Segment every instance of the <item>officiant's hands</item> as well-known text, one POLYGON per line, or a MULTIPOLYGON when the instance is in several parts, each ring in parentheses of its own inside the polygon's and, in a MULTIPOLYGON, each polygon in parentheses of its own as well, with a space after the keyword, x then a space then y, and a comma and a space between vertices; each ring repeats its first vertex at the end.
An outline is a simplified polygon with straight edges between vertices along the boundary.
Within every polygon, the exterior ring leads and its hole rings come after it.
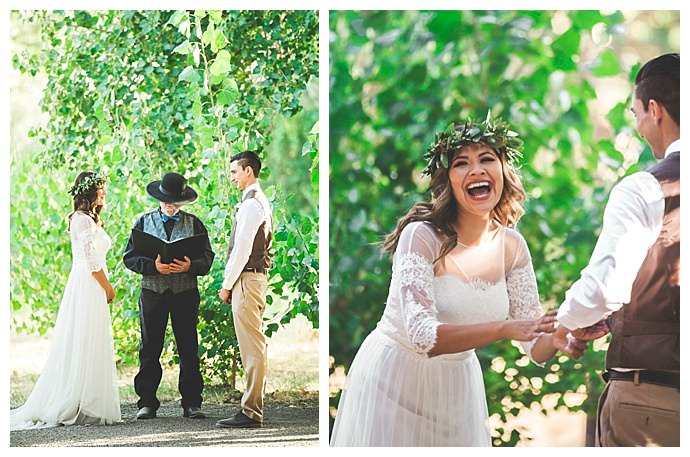
POLYGON ((161 257, 159 253, 155 261, 155 266, 157 271, 161 274, 165 275, 170 274, 172 273, 171 268, 170 268, 172 264, 166 264, 161 262, 161 257))
POLYGON ((164 274, 183 273, 189 271, 191 265, 191 261, 189 257, 185 256, 183 261, 176 259, 174 259, 172 263, 166 264, 161 262, 161 258, 159 253, 155 261, 155 265, 157 270, 160 274, 164 274))
POLYGON ((191 265, 191 261, 189 257, 185 256, 183 261, 176 259, 173 260, 173 263, 170 264, 171 272, 174 273, 183 273, 189 271, 191 265))

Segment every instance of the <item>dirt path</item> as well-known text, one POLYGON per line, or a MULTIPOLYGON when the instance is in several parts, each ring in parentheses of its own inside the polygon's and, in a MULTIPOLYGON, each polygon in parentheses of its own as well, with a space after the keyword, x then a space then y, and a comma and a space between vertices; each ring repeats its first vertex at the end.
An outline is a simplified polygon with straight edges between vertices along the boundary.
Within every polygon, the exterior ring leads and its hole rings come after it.
POLYGON ((75 426, 10 432, 10 447, 109 447, 113 446, 164 447, 195 447, 199 446, 212 447, 230 446, 241 447, 298 447, 318 446, 318 400, 296 405, 291 405, 280 403, 267 403, 265 407, 266 420, 262 429, 237 429, 215 428, 216 420, 229 417, 237 411, 237 405, 203 404, 206 419, 190 419, 181 417, 181 409, 178 402, 164 402, 158 411, 158 418, 151 420, 135 420, 137 409, 134 403, 123 404, 121 408, 123 423, 112 426, 75 426))

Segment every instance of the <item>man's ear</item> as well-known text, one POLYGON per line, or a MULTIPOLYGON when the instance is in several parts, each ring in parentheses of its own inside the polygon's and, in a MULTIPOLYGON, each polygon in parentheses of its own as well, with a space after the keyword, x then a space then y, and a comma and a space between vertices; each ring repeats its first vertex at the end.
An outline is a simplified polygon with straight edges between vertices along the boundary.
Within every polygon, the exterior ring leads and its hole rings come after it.
POLYGON ((654 99, 650 99, 648 105, 648 110, 652 116, 654 121, 655 125, 659 125, 664 111, 665 111, 664 107, 660 104, 654 99))

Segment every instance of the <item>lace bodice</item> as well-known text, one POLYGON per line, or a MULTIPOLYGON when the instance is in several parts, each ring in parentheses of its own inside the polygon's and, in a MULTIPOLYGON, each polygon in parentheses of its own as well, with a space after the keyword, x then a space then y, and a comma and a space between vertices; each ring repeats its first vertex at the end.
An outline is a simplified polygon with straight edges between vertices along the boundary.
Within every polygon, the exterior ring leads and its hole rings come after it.
MULTIPOLYGON (((458 246, 441 260, 435 263, 441 248, 441 236, 432 224, 421 222, 410 223, 403 231, 393 261, 393 271, 386 308, 378 328, 392 338, 416 353, 427 354, 435 346, 437 329, 440 324, 469 324, 509 319, 532 319, 543 315, 539 301, 536 280, 527 247, 521 235, 514 230, 500 227, 493 239, 477 247, 458 246)), ((532 344, 525 343, 524 348, 528 355, 532 344)))
POLYGON ((72 244, 72 250, 73 264, 87 264, 92 273, 103 269, 107 275, 106 254, 111 246, 111 239, 103 229, 97 226, 93 219, 87 215, 77 211, 72 217, 70 225, 70 232, 72 244))

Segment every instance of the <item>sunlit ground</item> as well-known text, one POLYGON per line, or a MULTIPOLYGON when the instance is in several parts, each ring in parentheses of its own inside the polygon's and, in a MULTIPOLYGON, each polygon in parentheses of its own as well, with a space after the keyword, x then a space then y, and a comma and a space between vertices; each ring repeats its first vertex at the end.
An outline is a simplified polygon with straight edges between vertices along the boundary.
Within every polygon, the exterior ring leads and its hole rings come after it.
MULTIPOLYGON (((295 402, 302 400, 313 400, 318 398, 318 330, 312 329, 306 318, 300 316, 269 338, 268 353, 268 369, 266 389, 267 399, 295 402)), ((37 336, 18 336, 12 335, 10 345, 10 370, 11 406, 16 407, 23 403, 33 387, 44 364, 49 350, 50 338, 37 336)), ((162 381, 158 391, 160 401, 180 399, 177 387, 179 370, 175 368, 165 368, 162 381)), ((125 402, 136 401, 137 397, 133 388, 133 379, 139 367, 118 368, 121 401, 125 402)), ((230 394, 227 389, 214 386, 206 386, 204 396, 205 402, 223 402, 230 394)), ((245 378, 237 378, 237 389, 243 392, 245 385, 245 378)))

